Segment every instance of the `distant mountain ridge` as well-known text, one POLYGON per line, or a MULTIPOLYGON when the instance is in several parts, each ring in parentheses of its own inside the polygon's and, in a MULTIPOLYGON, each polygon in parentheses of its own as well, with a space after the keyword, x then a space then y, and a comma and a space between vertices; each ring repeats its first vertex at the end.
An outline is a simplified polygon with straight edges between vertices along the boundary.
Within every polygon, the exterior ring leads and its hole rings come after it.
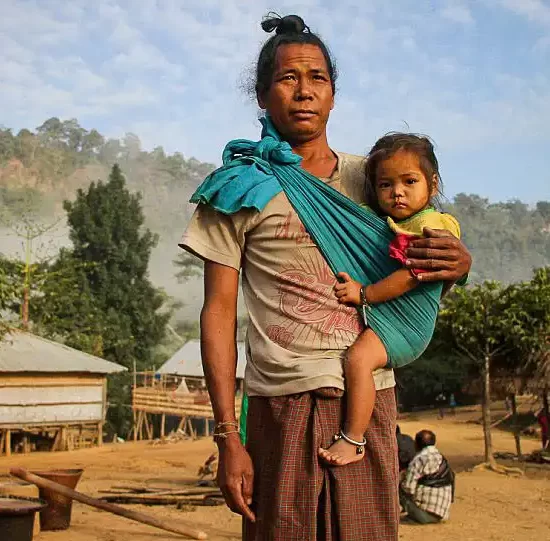
MULTIPOLYGON (((0 206, 0 215, 13 221, 29 209, 46 219, 55 215, 63 216, 62 201, 74 197, 78 189, 85 189, 91 181, 106 179, 113 164, 118 163, 125 175, 129 189, 141 192, 147 226, 160 237, 151 262, 152 279, 177 298, 184 298, 190 314, 196 315, 196 306, 201 300, 201 289, 193 279, 185 286, 176 283, 172 262, 178 251, 177 243, 194 209, 188 202, 190 195, 215 166, 192 158, 186 159, 181 153, 167 154, 161 146, 149 152, 143 150, 138 136, 129 132, 121 139, 107 139, 94 129, 87 131, 74 119, 63 121, 55 117, 47 120, 34 131, 24 129, 15 134, 8 128, 0 129, 0 206)), ((461 224, 464 240, 475 258, 470 279, 474 281, 494 279, 506 282, 529 279, 533 268, 550 265, 550 202, 541 201, 533 208, 519 201, 493 203, 476 195, 458 194, 446 209, 457 217, 461 224)))

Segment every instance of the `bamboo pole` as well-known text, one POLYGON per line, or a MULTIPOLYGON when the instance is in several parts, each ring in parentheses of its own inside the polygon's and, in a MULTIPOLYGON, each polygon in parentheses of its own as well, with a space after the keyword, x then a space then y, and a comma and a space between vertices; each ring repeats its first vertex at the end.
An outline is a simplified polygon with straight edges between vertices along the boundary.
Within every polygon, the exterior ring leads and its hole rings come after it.
POLYGON ((191 539, 201 540, 208 539, 207 534, 201 531, 182 524, 180 525, 174 525, 167 520, 158 518, 139 512, 131 510, 93 498, 52 481, 31 473, 22 468, 15 467, 10 469, 10 474, 18 478, 33 484, 41 488, 48 489, 67 497, 93 507, 142 523, 167 531, 181 535, 191 539))

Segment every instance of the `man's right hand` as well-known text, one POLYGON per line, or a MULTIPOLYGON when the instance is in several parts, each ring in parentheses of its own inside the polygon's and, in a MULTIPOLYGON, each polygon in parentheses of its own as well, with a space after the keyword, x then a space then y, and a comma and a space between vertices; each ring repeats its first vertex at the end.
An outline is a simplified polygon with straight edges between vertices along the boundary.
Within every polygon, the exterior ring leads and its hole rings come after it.
POLYGON ((254 473, 252 461, 250 456, 240 441, 238 434, 231 434, 224 440, 219 442, 219 461, 218 466, 217 481, 227 504, 232 511, 245 517, 250 521, 255 522, 255 516, 250 507, 252 503, 254 473))

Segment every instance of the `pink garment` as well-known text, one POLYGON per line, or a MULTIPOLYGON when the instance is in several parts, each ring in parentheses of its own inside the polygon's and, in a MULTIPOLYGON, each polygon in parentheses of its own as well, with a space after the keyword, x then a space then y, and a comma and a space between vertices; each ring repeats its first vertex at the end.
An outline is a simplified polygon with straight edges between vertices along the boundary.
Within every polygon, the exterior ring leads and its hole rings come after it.
MULTIPOLYGON (((391 241, 389 249, 389 256, 399 261, 404 265, 407 259, 406 252, 408 248, 411 241, 422 237, 414 235, 410 235, 401 233, 397 233, 394 239, 391 241)), ((428 272, 428 269, 410 269, 411 273, 416 276, 418 274, 428 272)))

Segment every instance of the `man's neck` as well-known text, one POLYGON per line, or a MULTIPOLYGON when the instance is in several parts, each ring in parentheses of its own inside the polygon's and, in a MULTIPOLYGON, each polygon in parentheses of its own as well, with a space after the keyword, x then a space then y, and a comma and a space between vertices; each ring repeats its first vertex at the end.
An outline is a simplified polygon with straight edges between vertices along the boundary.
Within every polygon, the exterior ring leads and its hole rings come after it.
POLYGON ((337 163, 337 158, 330 148, 325 133, 323 136, 313 140, 301 143, 291 144, 294 153, 299 155, 303 158, 302 163, 302 168, 314 175, 320 177, 328 177, 332 174, 337 163))

